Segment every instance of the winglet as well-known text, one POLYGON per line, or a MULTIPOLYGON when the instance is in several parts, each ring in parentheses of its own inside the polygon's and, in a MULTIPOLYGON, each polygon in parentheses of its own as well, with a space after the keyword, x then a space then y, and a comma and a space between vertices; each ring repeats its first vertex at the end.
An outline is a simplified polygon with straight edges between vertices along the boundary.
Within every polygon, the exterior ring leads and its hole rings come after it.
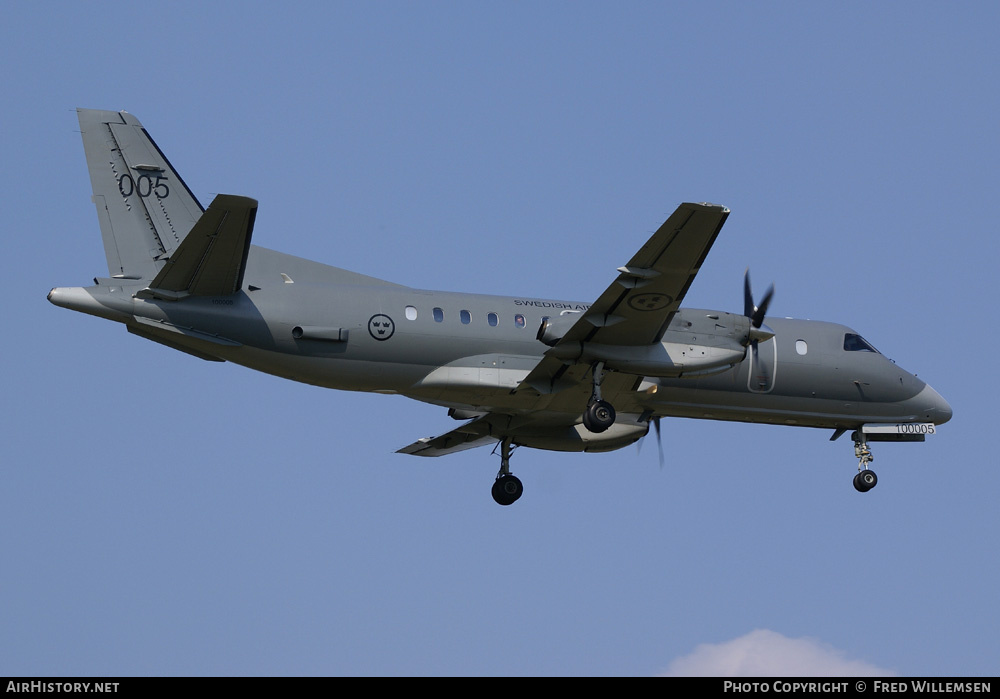
POLYGON ((213 201, 147 288, 137 293, 138 297, 175 301, 190 296, 218 296, 236 293, 242 286, 258 204, 255 199, 234 195, 219 194, 213 201))

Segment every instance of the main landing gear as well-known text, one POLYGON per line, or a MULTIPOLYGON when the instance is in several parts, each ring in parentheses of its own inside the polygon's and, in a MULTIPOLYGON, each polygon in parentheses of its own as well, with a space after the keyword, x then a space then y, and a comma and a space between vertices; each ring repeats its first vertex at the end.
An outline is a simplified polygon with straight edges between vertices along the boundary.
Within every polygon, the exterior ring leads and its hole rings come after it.
POLYGON ((875 459, 868 445, 866 435, 859 429, 853 433, 852 437, 854 441, 855 453, 859 460, 858 473, 853 480, 853 484, 856 490, 863 493, 869 491, 877 485, 878 479, 874 471, 870 470, 869 464, 875 459))
POLYGON ((601 384, 604 373, 604 362, 599 362, 593 366, 593 393, 587 408, 583 414, 583 424, 591 433, 602 433, 611 427, 615 423, 616 415, 614 407, 608 402, 603 400, 601 396, 601 384))
POLYGON ((523 492, 523 485, 517 477, 510 473, 509 466, 510 456, 513 450, 510 437, 506 437, 500 442, 501 454, 501 466, 492 489, 492 496, 497 503, 504 506, 510 505, 520 498, 523 492))

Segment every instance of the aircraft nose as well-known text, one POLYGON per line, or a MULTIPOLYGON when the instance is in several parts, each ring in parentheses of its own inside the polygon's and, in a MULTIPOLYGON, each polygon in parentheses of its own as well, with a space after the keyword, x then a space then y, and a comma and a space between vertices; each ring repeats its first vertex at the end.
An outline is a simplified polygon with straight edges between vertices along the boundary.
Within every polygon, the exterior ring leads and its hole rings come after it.
POLYGON ((953 412, 947 401, 934 389, 930 385, 926 385, 914 399, 920 412, 925 414, 928 419, 935 424, 939 425, 947 422, 953 417, 953 412))

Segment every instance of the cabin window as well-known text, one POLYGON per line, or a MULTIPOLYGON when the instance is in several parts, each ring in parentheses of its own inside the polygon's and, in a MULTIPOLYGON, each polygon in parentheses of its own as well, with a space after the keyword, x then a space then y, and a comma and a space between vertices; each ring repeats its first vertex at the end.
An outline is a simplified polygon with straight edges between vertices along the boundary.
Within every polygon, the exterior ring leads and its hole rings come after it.
POLYGON ((852 333, 846 333, 844 340, 844 351, 861 351, 872 352, 878 354, 878 350, 865 340, 860 335, 852 333))
POLYGON ((443 322, 444 316, 443 310, 440 308, 434 308, 432 312, 435 322, 443 322))
POLYGON ((417 317, 417 309, 413 306, 406 306, 405 311, 405 317, 409 320, 415 320, 417 317))
POLYGON ((515 323, 516 328, 524 328, 526 325, 525 317, 521 314, 516 314, 514 317, 515 323))
POLYGON ((806 341, 800 339, 796 341, 795 346, 796 352, 800 355, 807 355, 808 347, 806 341))
POLYGON ((460 319, 462 324, 467 324, 471 323, 471 313, 467 310, 460 310, 460 319))
POLYGON ((488 324, 493 327, 495 327, 499 324, 498 315, 494 312, 490 312, 487 317, 488 319, 488 324))

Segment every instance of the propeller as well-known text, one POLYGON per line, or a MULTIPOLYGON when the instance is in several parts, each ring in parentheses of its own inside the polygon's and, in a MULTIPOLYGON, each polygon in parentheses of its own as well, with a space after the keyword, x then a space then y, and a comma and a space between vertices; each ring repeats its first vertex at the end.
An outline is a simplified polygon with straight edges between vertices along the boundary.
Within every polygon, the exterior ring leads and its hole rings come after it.
POLYGON ((754 303, 750 280, 749 268, 746 269, 744 280, 744 315, 751 321, 746 344, 751 348, 751 369, 755 375, 759 375, 758 362, 758 344, 774 337, 775 333, 763 322, 774 293, 774 284, 769 287, 762 298, 759 307, 754 303))
MULTIPOLYGON (((651 417, 649 420, 653 425, 655 429, 659 458, 659 463, 661 470, 663 467, 665 462, 661 436, 661 427, 660 423, 661 419, 658 415, 657 417, 651 417)), ((641 448, 642 444, 645 440, 645 435, 637 444, 637 454, 641 452, 641 448)))

